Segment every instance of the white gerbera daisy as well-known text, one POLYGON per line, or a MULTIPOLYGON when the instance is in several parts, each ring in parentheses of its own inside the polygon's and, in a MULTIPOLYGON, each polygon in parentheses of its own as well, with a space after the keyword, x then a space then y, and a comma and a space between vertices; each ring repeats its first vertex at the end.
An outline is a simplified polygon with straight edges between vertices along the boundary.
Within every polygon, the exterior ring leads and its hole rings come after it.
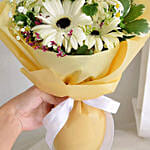
POLYGON ((68 46, 73 48, 76 49, 78 48, 78 43, 81 47, 83 45, 83 41, 87 38, 86 37, 84 33, 81 29, 80 26, 93 24, 92 23, 91 17, 87 16, 83 13, 82 13, 81 9, 85 2, 85 0, 76 0, 73 2, 70 1, 72 0, 65 0, 62 2, 59 0, 45 0, 45 2, 43 2, 43 5, 47 11, 48 11, 49 15, 48 17, 44 17, 44 15, 38 16, 39 19, 43 19, 42 20, 44 24, 36 26, 32 29, 34 31, 39 33, 43 40, 43 45, 49 45, 50 41, 54 41, 60 46, 64 43, 65 43, 64 46, 67 52, 69 53, 71 49, 70 47, 68 50, 68 46), (71 36, 68 36, 70 32, 71 30, 71 36))
MULTIPOLYGON (((110 49, 115 47, 119 42, 119 41, 118 37, 122 37, 123 35, 124 34, 118 31, 119 28, 120 30, 119 25, 121 21, 120 17, 123 15, 123 11, 124 9, 120 1, 116 0, 95 0, 93 1, 97 3, 98 3, 98 11, 96 15, 92 17, 92 18, 94 22, 91 28, 88 29, 88 34, 85 44, 89 46, 88 47, 89 49, 93 47, 95 47, 95 52, 101 51, 104 48, 110 49)), ((94 2, 90 0, 89 0, 87 1, 90 3, 94 2)))
POLYGON ((123 37, 124 34, 122 32, 116 31, 120 28, 118 28, 118 24, 120 23, 120 20, 116 19, 114 19, 108 24, 104 24, 101 26, 97 25, 93 25, 91 33, 88 35, 86 40, 85 43, 88 47, 89 49, 93 47, 95 47, 95 52, 99 52, 100 51, 104 48, 108 48, 109 49, 114 48, 118 43, 119 45, 119 41, 118 37, 123 37))

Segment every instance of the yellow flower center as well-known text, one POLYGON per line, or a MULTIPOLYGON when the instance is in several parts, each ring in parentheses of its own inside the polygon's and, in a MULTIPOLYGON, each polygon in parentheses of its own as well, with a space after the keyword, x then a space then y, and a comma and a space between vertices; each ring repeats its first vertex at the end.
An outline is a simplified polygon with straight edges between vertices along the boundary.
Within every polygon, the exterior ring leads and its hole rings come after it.
POLYGON ((29 29, 28 25, 25 29, 26 31, 30 31, 30 27, 29 29))
POLYGON ((116 5, 117 10, 120 6, 120 4, 116 4, 116 5))
POLYGON ((118 16, 118 19, 121 15, 119 11, 116 15, 117 18, 118 16))

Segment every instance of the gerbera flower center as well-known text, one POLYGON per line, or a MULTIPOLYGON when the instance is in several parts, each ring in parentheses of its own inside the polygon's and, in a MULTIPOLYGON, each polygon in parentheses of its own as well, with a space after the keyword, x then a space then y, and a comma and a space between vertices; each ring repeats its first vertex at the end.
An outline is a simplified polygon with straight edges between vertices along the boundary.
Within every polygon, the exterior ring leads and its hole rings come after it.
POLYGON ((69 18, 61 18, 61 19, 57 21, 57 24, 56 22, 57 27, 64 29, 70 26, 71 22, 69 18))
POLYGON ((100 35, 99 31, 97 30, 93 30, 91 33, 91 35, 100 35))

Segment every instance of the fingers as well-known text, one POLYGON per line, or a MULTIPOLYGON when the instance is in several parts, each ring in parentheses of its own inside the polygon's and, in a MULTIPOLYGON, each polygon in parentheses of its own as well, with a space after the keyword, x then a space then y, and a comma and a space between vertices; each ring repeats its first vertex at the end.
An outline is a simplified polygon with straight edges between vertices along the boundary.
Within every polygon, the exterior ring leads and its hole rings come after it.
POLYGON ((43 93, 41 96, 41 97, 43 100, 44 101, 50 104, 57 105, 67 99, 67 97, 64 97, 60 98, 62 97, 57 97, 47 94, 43 93))
POLYGON ((33 89, 36 91, 37 95, 39 91, 40 93, 39 97, 40 95, 40 97, 43 101, 53 105, 57 105, 67 99, 69 97, 58 97, 48 94, 44 92, 43 92, 34 86, 35 87, 30 88, 33 89))
POLYGON ((53 105, 58 105, 59 104, 69 98, 67 97, 60 97, 62 98, 54 96, 53 96, 55 104, 53 105))
POLYGON ((34 86, 30 88, 23 93, 18 96, 14 98, 12 102, 14 103, 15 108, 17 111, 21 111, 22 113, 31 111, 39 107, 42 103, 42 102, 46 102, 55 106, 67 99, 67 97, 60 98, 58 97, 53 96, 43 92, 34 86))
POLYGON ((52 105, 46 102, 44 102, 42 103, 43 117, 44 117, 49 113, 54 106, 55 105, 52 105))

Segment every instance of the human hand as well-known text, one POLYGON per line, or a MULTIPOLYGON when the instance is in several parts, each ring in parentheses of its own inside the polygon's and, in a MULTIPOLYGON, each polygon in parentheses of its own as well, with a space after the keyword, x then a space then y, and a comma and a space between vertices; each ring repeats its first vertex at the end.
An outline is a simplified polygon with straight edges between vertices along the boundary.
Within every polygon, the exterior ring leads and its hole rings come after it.
POLYGON ((11 103, 11 107, 13 106, 15 114, 15 116, 20 124, 22 128, 22 131, 33 130, 38 128, 43 125, 42 124, 43 118, 50 112, 52 108, 67 98, 60 98, 53 96, 47 94, 41 91, 35 87, 33 87, 27 90, 27 91, 16 97, 9 103, 11 103))
POLYGON ((49 95, 41 91, 35 87, 32 87, 23 93, 13 99, 1 107, 0 108, 0 150, 11 150, 12 147, 17 138, 20 134, 23 131, 27 131, 36 129, 42 126, 42 121, 45 116, 49 113, 52 108, 67 98, 60 98, 49 95))

